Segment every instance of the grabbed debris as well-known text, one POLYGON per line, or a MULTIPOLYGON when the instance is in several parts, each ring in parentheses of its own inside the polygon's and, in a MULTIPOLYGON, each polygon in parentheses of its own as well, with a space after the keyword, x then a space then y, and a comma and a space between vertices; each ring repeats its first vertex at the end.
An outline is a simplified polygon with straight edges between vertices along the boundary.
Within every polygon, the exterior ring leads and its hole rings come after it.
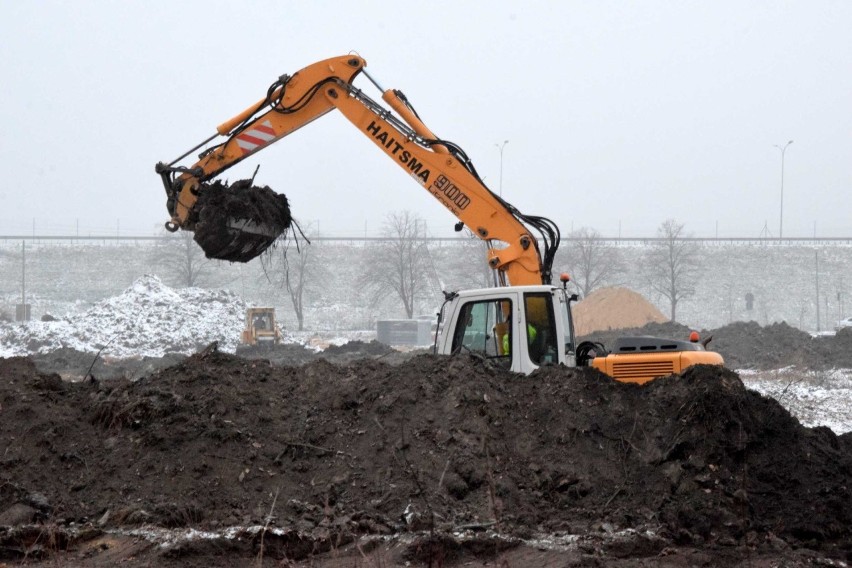
POLYGON ((275 192, 267 186, 260 187, 252 185, 251 178, 229 184, 218 181, 200 184, 196 201, 190 213, 190 220, 194 227, 194 239, 209 258, 239 262, 247 262, 260 255, 288 230, 292 222, 288 200, 284 195, 275 192))

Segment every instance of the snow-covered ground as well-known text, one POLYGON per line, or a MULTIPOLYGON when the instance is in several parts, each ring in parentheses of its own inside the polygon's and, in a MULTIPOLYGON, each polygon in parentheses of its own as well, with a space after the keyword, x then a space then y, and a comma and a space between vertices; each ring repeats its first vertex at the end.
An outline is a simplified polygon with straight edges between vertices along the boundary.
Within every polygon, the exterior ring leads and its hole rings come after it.
POLYGON ((746 387, 778 401, 806 427, 826 426, 838 434, 852 431, 852 369, 838 369, 826 371, 812 371, 788 367, 783 369, 768 371, 742 370, 738 372, 746 387))
MULTIPOLYGON (((170 288, 154 275, 146 275, 139 278, 120 294, 96 303, 87 310, 55 321, 34 321, 19 323, 0 323, 0 357, 23 356, 66 348, 92 353, 103 349, 102 355, 115 358, 140 357, 160 357, 167 353, 190 354, 217 340, 219 350, 234 353, 243 327, 247 304, 240 296, 228 291, 197 288, 170 288)), ((368 342, 376 338, 375 331, 348 331, 344 333, 307 331, 283 331, 283 342, 301 344, 317 350, 355 340, 368 342)))
POLYGON ((159 357, 169 352, 191 353, 214 341, 219 341, 223 350, 234 351, 244 322, 246 304, 239 296, 227 291, 214 291, 197 288, 173 289, 163 284, 157 276, 147 275, 137 279, 132 285, 119 295, 100 301, 81 314, 68 316, 56 321, 33 321, 25 323, 8 323, 0 325, 0 356, 5 357, 49 352, 62 348, 71 348, 86 352, 96 352, 103 348, 105 355, 117 358, 139 356, 159 357))

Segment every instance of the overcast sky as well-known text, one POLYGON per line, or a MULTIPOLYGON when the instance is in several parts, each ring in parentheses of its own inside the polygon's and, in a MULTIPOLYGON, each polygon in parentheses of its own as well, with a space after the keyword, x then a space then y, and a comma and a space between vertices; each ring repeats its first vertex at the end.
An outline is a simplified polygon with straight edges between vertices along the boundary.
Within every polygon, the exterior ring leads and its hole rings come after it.
MULTIPOLYGON (((663 220, 674 217, 696 236, 778 236, 781 204, 781 151, 776 146, 795 140, 786 150, 783 198, 783 236, 852 236, 849 199, 852 179, 852 1, 751 2, 575 2, 497 1, 467 2, 307 1, 61 2, 0 0, 0 174, 0 234, 139 234, 156 234, 168 216, 155 162, 172 160, 215 132, 215 127, 261 98, 278 75, 291 74, 316 61, 356 51, 367 60, 369 72, 387 88, 402 89, 436 135, 462 146, 495 192, 500 185, 500 145, 503 141, 502 195, 523 211, 553 218, 564 232, 588 225, 609 236, 652 236, 663 220)), ((288 195, 295 218, 329 236, 378 235, 388 213, 408 209, 422 216, 435 236, 451 236, 455 218, 338 113, 332 113, 227 171, 228 178, 249 177, 259 163, 258 181, 288 195)), ((378 99, 378 94, 362 74, 354 83, 378 99)))

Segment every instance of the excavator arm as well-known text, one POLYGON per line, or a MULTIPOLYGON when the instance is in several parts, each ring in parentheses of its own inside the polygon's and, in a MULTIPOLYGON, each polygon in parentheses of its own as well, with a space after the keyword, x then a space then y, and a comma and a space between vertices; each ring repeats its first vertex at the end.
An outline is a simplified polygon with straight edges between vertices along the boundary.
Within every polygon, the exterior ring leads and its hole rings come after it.
POLYGON ((209 257, 246 262, 261 253, 290 225, 286 199, 268 190, 233 184, 229 187, 210 181, 225 170, 334 109, 339 110, 352 124, 489 246, 487 262, 498 274, 502 284, 520 285, 550 283, 552 260, 559 243, 559 230, 547 218, 525 215, 486 187, 463 150, 451 142, 439 139, 422 121, 401 91, 383 89, 365 72, 366 62, 360 57, 350 55, 320 61, 290 76, 283 76, 269 88, 266 97, 218 127, 216 134, 169 164, 159 163, 156 168, 165 185, 171 219, 166 225, 171 231, 180 228, 196 231, 196 239, 209 257), (352 82, 362 71, 382 93, 382 98, 395 114, 353 86, 352 82), (187 168, 176 164, 220 135, 225 141, 201 153, 198 161, 187 168), (534 227, 540 234, 544 251, 528 227, 534 227), (253 202, 255 209, 245 210, 245 202, 253 202))

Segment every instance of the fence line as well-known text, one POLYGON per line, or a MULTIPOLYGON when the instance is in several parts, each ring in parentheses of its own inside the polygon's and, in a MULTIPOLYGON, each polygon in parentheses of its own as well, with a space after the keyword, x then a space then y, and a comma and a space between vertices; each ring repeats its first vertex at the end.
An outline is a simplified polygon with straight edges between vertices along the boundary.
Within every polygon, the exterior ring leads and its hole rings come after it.
MULTIPOLYGON (((753 245, 776 246, 827 245, 833 246, 852 245, 852 237, 822 237, 782 238, 724 237, 684 237, 676 240, 715 245, 753 245)), ((159 236, 78 236, 49 235, 0 235, 0 243, 41 243, 52 242, 105 244, 151 242, 165 242, 179 238, 173 235, 159 236)), ((668 239, 658 237, 599 237, 596 241, 617 246, 644 246, 668 239)), ((395 237, 367 237, 363 236, 341 237, 320 237, 311 237, 310 241, 329 242, 357 242, 364 243, 393 241, 395 237)), ((423 237, 427 242, 437 243, 470 242, 471 237, 423 237)), ((582 238, 562 237, 562 244, 587 240, 582 238)))

